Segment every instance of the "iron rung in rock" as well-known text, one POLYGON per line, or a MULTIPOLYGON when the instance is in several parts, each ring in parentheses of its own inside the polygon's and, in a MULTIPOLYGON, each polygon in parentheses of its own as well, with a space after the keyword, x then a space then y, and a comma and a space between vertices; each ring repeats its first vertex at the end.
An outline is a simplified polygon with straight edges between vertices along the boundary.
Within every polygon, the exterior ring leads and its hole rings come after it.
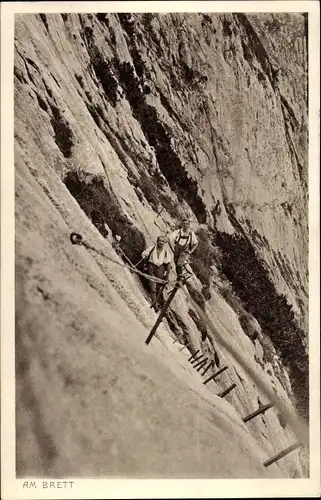
POLYGON ((204 358, 206 359, 203 359, 199 362, 194 365, 193 367, 196 368, 200 366, 204 366, 204 364, 206 364, 208 360, 208 358, 204 358))
POLYGON ((227 389, 222 392, 223 393, 218 394, 218 396, 223 398, 224 397, 236 387, 236 384, 232 384, 232 385, 227 388, 227 389))
POLYGON ((204 367, 206 364, 208 360, 206 358, 206 360, 202 362, 197 370, 199 372, 203 367, 204 369, 204 367))
POLYGON ((243 418, 243 421, 246 422, 250 421, 252 419, 261 414, 264 414, 266 411, 274 406, 272 403, 262 406, 260 406, 256 411, 250 414, 243 418))
POLYGON ((270 466, 272 464, 285 456, 291 452, 302 446, 303 445, 299 442, 296 442, 294 443, 284 450, 275 455, 265 462, 262 464, 266 467, 270 466))
POLYGON ((201 354, 201 355, 191 361, 190 363, 193 364, 200 360, 200 359, 204 357, 204 354, 201 354))
POLYGON ((207 358, 203 359, 192 367, 197 368, 197 371, 200 371, 204 366, 207 362, 207 358))
POLYGON ((213 380, 224 371, 228 368, 227 366, 222 368, 217 372, 215 373, 202 383, 205 385, 211 380, 213 380))
POLYGON ((199 350, 198 350, 188 358, 188 361, 191 361, 199 352, 199 350))

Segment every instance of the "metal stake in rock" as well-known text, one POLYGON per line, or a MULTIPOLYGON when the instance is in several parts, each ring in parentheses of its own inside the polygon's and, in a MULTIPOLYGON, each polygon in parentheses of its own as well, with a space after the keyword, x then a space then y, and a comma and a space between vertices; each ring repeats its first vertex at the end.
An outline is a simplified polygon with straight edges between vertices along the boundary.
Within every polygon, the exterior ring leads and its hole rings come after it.
POLYGON ((212 359, 209 364, 205 369, 202 374, 203 377, 211 367, 214 367, 214 362, 212 359))
POLYGON ((178 290, 180 286, 180 283, 181 282, 177 281, 173 289, 161 310, 157 320, 146 340, 145 343, 148 345, 155 334, 157 329, 163 318, 170 304, 178 290))
POLYGON ((204 360, 199 364, 199 368, 197 368, 198 373, 206 364, 208 360, 207 358, 206 360, 204 360))
MULTIPOLYGON (((206 364, 208 360, 208 358, 205 358, 203 359, 199 362, 197 363, 193 366, 194 368, 201 367, 200 369, 206 364)), ((197 370, 198 372, 199 370, 199 369, 197 370)))
POLYGON ((219 394, 217 395, 222 398, 224 397, 232 391, 236 386, 236 384, 234 383, 225 390, 219 394))
POLYGON ((191 361, 199 352, 199 350, 198 350, 188 358, 188 361, 191 361))
POLYGON ((191 360, 190 363, 193 364, 200 360, 200 359, 204 357, 204 356, 203 352, 201 355, 196 358, 191 360))
POLYGON ((211 376, 206 380, 202 383, 205 385, 211 380, 213 380, 220 374, 227 369, 229 368, 226 366, 222 368, 217 372, 211 376))
POLYGON ((291 452, 302 446, 303 445, 299 442, 295 442, 287 448, 275 455, 265 462, 262 464, 266 467, 270 466, 272 464, 285 456, 291 452))
POLYGON ((82 245, 83 241, 83 236, 77 233, 73 232, 70 235, 70 239, 72 244, 75 244, 82 245))
POLYGON ((243 421, 246 422, 250 421, 252 419, 261 414, 264 414, 266 411, 274 406, 272 403, 262 406, 260 406, 256 411, 250 414, 243 418, 243 421))

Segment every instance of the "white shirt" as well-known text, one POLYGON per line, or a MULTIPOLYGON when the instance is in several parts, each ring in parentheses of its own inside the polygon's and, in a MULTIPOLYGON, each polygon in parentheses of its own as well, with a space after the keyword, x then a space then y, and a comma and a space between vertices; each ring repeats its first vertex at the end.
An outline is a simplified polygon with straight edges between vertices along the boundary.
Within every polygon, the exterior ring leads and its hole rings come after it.
POLYGON ((142 253, 142 257, 148 257, 149 253, 150 254, 149 261, 150 262, 158 266, 171 263, 173 259, 172 254, 169 249, 164 246, 161 250, 157 250, 156 246, 152 246, 148 248, 142 253))
POLYGON ((198 243, 198 239, 193 231, 189 230, 185 231, 183 229, 179 229, 174 231, 169 235, 169 239, 172 245, 178 244, 185 247, 186 243, 191 244, 191 246, 193 246, 198 243))

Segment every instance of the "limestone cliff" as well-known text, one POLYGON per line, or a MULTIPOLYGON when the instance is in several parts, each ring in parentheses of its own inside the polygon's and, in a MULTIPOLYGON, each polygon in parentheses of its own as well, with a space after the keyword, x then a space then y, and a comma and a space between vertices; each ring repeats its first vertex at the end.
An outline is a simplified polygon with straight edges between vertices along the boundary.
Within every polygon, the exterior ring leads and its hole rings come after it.
POLYGON ((262 467, 263 460, 291 443, 295 437, 274 409, 246 425, 241 418, 267 401, 230 353, 218 343, 180 293, 150 347, 143 343, 156 318, 139 277, 91 250, 72 246, 68 237, 73 230, 122 264, 113 247, 116 235, 121 236, 120 246, 133 263, 137 263, 145 246, 175 227, 182 216, 189 216, 201 242, 190 264, 193 273, 188 292, 233 345, 246 355, 249 362, 283 400, 296 406, 307 417, 308 392, 307 329, 308 274, 307 177, 307 25, 302 14, 97 14, 16 15, 15 33, 16 295, 17 408, 18 474, 110 476, 230 477, 301 476, 306 474, 306 461, 296 453, 268 469, 262 467), (219 365, 230 367, 209 389, 188 363, 186 349, 182 352, 172 341, 188 342, 190 351, 201 350, 219 365), (215 395, 235 381, 238 387, 223 400, 215 395), (220 461, 209 458, 220 453, 220 461))

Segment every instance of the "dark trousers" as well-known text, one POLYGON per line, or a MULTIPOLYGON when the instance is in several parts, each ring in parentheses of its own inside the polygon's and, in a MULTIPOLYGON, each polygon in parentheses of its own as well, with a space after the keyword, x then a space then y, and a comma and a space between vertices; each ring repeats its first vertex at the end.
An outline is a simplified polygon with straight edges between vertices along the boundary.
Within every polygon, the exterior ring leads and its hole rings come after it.
POLYGON ((188 255, 188 250, 186 246, 181 246, 177 244, 176 243, 174 250, 174 260, 176 268, 176 272, 177 276, 181 275, 183 272, 186 261, 189 254, 188 255))
MULTIPOLYGON (((148 264, 148 274, 164 280, 166 269, 164 264, 158 266, 150 262, 148 264)), ((149 288, 152 301, 153 302, 155 302, 160 289, 163 285, 161 283, 157 283, 152 281, 149 281, 149 288)))

